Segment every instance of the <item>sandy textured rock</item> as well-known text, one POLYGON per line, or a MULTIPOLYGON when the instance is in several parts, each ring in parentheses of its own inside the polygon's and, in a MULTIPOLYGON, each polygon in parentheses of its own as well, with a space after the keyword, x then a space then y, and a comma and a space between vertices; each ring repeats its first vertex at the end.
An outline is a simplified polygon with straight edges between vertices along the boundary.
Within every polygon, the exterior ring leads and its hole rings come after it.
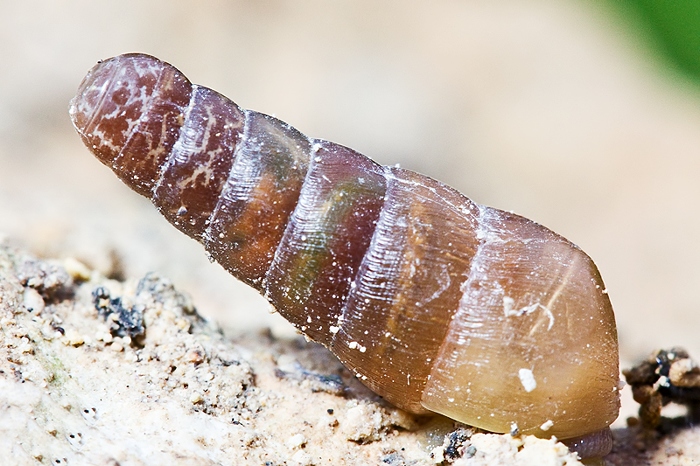
POLYGON ((168 280, 152 273, 139 280, 113 281, 70 261, 41 260, 3 245, 0 249, 0 450, 8 455, 2 464, 107 465, 175 464, 190 465, 225 464, 436 464, 456 460, 455 464, 580 465, 566 447, 553 441, 486 434, 455 434, 449 421, 421 420, 386 405, 358 383, 325 349, 300 339, 278 340, 267 333, 231 339, 214 323, 201 318, 188 296, 175 289, 168 280))

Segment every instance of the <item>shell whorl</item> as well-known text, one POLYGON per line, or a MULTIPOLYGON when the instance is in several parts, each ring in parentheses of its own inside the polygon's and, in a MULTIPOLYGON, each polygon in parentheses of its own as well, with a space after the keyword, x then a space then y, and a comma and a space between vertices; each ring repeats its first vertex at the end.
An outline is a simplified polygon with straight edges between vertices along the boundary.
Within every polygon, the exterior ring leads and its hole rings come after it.
POLYGON ((213 90, 192 84, 173 66, 146 55, 128 54, 99 63, 85 78, 71 107, 71 117, 85 144, 131 188, 152 199, 162 214, 179 229, 204 244, 211 256, 234 275, 259 290, 290 322, 312 339, 330 348, 365 384, 397 406, 415 413, 433 411, 494 432, 519 431, 543 436, 574 437, 605 428, 616 418, 619 407, 617 341, 613 312, 600 275, 590 258, 573 244, 540 225, 513 214, 478 205, 446 185, 408 170, 382 166, 343 145, 309 138, 273 117, 241 108, 213 90))

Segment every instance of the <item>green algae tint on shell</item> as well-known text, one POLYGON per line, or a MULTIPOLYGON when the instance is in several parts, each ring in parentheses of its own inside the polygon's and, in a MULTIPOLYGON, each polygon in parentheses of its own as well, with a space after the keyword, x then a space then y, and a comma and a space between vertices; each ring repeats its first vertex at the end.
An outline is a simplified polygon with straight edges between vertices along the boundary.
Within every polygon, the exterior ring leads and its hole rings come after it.
POLYGON ((280 120, 240 107, 214 91, 191 83, 174 67, 148 55, 128 54, 101 62, 88 73, 70 107, 71 118, 86 146, 130 187, 153 200, 160 212, 177 228, 203 244, 216 261, 238 278, 256 288, 301 332, 330 349, 362 382, 396 406, 417 414, 433 412, 494 432, 517 432, 565 439, 600 438, 619 413, 617 334, 613 312, 602 280, 592 260, 575 245, 542 226, 514 214, 476 204, 453 189, 430 178, 401 168, 381 166, 356 151, 331 142, 309 138, 280 120))

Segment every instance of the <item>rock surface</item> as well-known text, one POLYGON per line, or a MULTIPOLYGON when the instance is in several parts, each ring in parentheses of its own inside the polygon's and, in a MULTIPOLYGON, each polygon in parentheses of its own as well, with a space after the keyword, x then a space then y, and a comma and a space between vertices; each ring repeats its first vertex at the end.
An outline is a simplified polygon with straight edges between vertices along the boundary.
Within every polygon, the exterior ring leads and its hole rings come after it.
POLYGON ((277 339, 266 333, 230 339, 216 324, 199 316, 190 298, 153 272, 138 280, 112 281, 75 260, 41 260, 4 244, 0 249, 0 450, 8 455, 2 464, 105 465, 177 464, 188 465, 229 464, 387 464, 392 465, 455 464, 580 465, 564 445, 552 440, 478 433, 454 426, 444 419, 420 420, 385 404, 357 382, 325 349, 299 339, 277 339))

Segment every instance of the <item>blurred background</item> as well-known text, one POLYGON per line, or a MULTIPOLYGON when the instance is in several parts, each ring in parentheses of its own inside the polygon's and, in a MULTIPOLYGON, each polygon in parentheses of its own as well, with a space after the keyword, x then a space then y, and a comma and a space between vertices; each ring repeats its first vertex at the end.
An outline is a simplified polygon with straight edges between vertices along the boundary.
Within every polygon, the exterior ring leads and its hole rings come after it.
POLYGON ((84 148, 68 121, 68 103, 85 73, 99 59, 134 51, 150 53, 179 67, 191 80, 222 92, 244 107, 276 115, 311 136, 332 140, 356 149, 383 164, 399 164, 450 184, 480 203, 517 212, 549 227, 581 246, 597 262, 615 306, 625 367, 655 348, 682 344, 700 359, 700 240, 700 8, 697 0, 666 2, 649 1, 518 0, 480 1, 435 0, 430 2, 357 0, 261 1, 176 1, 0 0, 0 233, 42 256, 77 258, 106 272, 118 256, 130 278, 156 269, 193 295, 200 311, 241 332, 264 325, 286 329, 261 298, 207 260, 200 246, 171 227, 147 201, 128 190, 84 148))

